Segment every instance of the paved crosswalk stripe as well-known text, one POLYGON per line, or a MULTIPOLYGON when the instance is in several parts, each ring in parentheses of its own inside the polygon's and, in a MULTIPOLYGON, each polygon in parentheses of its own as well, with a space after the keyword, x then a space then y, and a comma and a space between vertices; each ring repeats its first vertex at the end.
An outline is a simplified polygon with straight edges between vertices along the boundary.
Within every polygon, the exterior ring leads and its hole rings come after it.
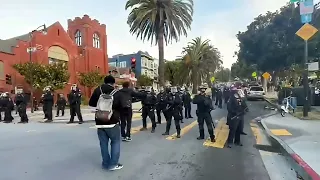
POLYGON ((279 136, 292 136, 292 134, 288 131, 285 129, 270 129, 270 130, 274 135, 279 136))
POLYGON ((215 143, 211 142, 210 139, 208 139, 203 143, 203 147, 204 146, 219 148, 224 148, 226 142, 228 137, 229 132, 229 128, 227 124, 226 126, 226 122, 225 118, 222 118, 218 123, 215 129, 214 130, 216 141, 215 143))
POLYGON ((254 134, 256 140, 256 144, 262 144, 262 138, 260 130, 257 124, 253 123, 250 123, 251 129, 253 133, 253 136, 254 134))
MULTIPOLYGON (((181 137, 191 130, 194 126, 198 124, 197 120, 193 122, 186 126, 181 129, 180 135, 181 137)), ((176 138, 177 134, 178 133, 174 133, 173 135, 167 137, 166 139, 169 140, 174 140, 178 138, 176 138)))

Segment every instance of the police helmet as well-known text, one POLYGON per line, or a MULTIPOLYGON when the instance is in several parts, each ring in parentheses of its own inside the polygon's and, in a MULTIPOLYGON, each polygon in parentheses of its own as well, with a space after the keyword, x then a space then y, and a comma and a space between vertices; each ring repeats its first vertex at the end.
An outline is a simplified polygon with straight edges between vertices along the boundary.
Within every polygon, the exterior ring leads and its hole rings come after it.
POLYGON ((178 88, 176 87, 171 87, 171 93, 173 93, 173 94, 178 92, 178 88))
POLYGON ((146 86, 145 91, 150 92, 152 92, 152 87, 147 87, 146 86))

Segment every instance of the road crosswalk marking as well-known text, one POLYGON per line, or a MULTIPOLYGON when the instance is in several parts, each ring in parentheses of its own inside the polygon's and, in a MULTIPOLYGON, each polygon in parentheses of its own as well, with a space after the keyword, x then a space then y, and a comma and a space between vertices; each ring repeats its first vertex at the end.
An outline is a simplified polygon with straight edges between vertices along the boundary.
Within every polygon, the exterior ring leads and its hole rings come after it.
POLYGON ((226 142, 228 137, 229 132, 229 128, 227 124, 226 126, 226 122, 225 118, 222 118, 218 123, 215 129, 214 130, 216 141, 217 142, 211 142, 210 138, 209 140, 208 138, 203 144, 203 146, 218 148, 224 148, 226 142))
POLYGON ((292 134, 288 131, 285 129, 270 129, 271 133, 272 133, 277 136, 292 136, 292 134))
MULTIPOLYGON (((188 125, 182 128, 180 134, 181 137, 191 130, 194 126, 198 124, 197 120, 195 121, 194 121, 188 125)), ((175 133, 172 135, 167 137, 166 139, 169 140, 175 140, 177 139, 176 135, 177 137, 177 133, 175 133)))

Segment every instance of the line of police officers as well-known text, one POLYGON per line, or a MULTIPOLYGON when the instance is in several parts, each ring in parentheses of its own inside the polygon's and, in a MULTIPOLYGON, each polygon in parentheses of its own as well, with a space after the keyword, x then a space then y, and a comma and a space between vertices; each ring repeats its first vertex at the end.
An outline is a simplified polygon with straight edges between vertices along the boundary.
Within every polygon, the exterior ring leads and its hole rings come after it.
MULTIPOLYGON (((28 123, 28 117, 26 112, 27 106, 27 102, 26 98, 21 89, 19 89, 16 96, 14 102, 8 92, 2 93, 0 97, 0 122, 3 119, 4 123, 10 123, 13 121, 12 112, 14 109, 14 104, 16 104, 16 110, 19 114, 20 118, 20 123, 28 123), (2 112, 4 112, 4 119, 2 116, 2 112)), ((79 124, 83 124, 83 120, 80 107, 81 105, 81 92, 75 83, 71 88, 71 92, 68 95, 68 99, 70 107, 70 120, 68 124, 74 122, 74 116, 77 116, 79 120, 79 124)), ((54 103, 54 95, 50 86, 44 87, 43 93, 41 97, 41 101, 43 105, 44 119, 48 119, 44 122, 53 122, 53 112, 52 114, 54 103)), ((61 111, 62 116, 64 116, 65 107, 67 102, 63 95, 64 94, 59 94, 56 104, 57 108, 57 112, 56 117, 58 117, 61 111)), ((34 109, 37 110, 37 103, 33 97, 34 103, 34 109)))

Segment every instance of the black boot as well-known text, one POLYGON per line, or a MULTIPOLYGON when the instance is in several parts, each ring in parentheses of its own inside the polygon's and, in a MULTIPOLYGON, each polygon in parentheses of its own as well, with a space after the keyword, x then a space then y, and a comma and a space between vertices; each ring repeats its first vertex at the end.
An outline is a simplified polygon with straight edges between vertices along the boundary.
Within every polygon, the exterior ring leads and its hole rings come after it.
POLYGON ((181 138, 180 133, 181 130, 179 130, 181 129, 177 130, 177 138, 181 138))

